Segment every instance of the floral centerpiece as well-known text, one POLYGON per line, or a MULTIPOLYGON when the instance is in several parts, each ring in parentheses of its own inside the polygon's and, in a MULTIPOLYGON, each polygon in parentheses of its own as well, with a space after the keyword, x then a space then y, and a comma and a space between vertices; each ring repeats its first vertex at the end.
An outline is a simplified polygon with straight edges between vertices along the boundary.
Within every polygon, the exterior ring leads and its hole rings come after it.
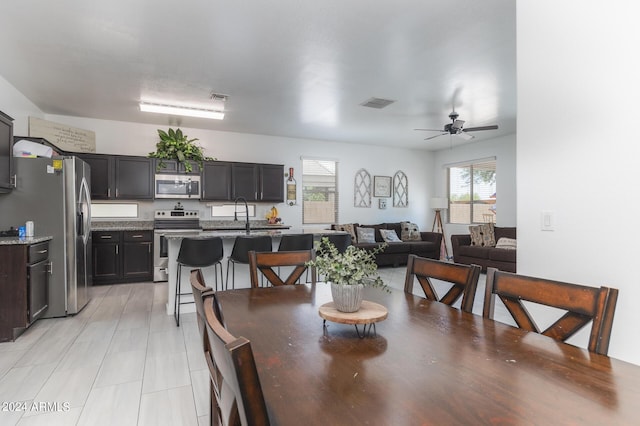
POLYGON ((307 263, 307 265, 315 268, 319 274, 323 276, 325 281, 330 282, 333 299, 337 309, 343 312, 354 312, 359 309, 362 298, 362 289, 366 286, 378 287, 390 291, 381 278, 377 273, 377 266, 374 256, 384 250, 386 243, 382 244, 370 251, 350 245, 342 254, 325 236, 316 246, 316 259, 307 263))

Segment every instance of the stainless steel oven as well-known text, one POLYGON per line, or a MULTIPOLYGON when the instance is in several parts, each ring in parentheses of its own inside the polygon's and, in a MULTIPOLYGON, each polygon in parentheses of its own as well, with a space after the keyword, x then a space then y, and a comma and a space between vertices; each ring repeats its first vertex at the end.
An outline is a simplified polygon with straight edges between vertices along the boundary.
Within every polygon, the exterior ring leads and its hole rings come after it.
POLYGON ((199 199, 201 194, 201 181, 199 175, 158 174, 155 174, 155 198, 160 199, 164 198, 169 199, 179 199, 184 198, 199 199))
POLYGON ((154 282, 168 281, 167 269, 168 263, 168 241, 166 237, 170 233, 185 235, 191 234, 195 235, 202 230, 200 224, 198 211, 188 210, 159 210, 155 212, 154 221, 154 282))

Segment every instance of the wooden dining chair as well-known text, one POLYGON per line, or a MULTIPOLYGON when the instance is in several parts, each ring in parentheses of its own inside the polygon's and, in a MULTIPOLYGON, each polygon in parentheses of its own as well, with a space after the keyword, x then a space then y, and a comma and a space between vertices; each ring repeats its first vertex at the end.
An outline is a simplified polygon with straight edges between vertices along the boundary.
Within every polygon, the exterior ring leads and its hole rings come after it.
POLYGON ((520 328, 542 334, 564 342, 590 322, 592 326, 588 346, 589 351, 605 355, 607 354, 618 295, 618 289, 603 287, 599 288, 519 275, 488 268, 487 273, 485 296, 483 314, 485 318, 493 319, 496 295, 500 298, 516 323, 520 328), (527 301, 568 311, 562 317, 545 329, 541 331, 521 301, 527 301))
POLYGON ((427 299, 437 301, 452 306, 462 295, 461 309, 466 312, 472 312, 481 267, 477 265, 467 265, 451 263, 420 257, 413 255, 409 255, 406 272, 404 292, 413 293, 414 277, 418 279, 427 299), (453 284, 444 296, 440 298, 437 293, 432 283, 431 279, 435 279, 453 284))
MULTIPOLYGON (((315 250, 301 250, 299 251, 273 252, 249 252, 249 261, 251 285, 254 289, 259 287, 258 276, 258 269, 262 274, 273 286, 290 285, 295 284, 305 272, 308 268, 305 263, 315 259, 315 250), (274 267, 294 267, 287 278, 283 280, 276 271, 273 270, 274 267)), ((312 269, 311 278, 312 285, 316 283, 316 274, 312 269)))
POLYGON ((214 304, 210 301, 216 294, 204 297, 205 323, 207 336, 210 347, 209 351, 204 353, 209 370, 212 383, 217 377, 221 378, 219 392, 214 392, 212 386, 212 410, 214 397, 218 411, 220 422, 223 426, 231 425, 252 425, 261 426, 270 424, 267 410, 251 346, 250 341, 243 337, 235 337, 229 333, 220 321, 215 311, 214 304))

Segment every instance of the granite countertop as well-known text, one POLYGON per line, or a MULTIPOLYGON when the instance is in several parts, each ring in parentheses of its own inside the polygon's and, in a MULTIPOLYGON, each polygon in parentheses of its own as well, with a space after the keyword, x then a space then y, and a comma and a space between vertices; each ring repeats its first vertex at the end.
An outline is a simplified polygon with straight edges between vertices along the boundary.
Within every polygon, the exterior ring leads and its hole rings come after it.
MULTIPOLYGON (((245 230, 245 221, 231 221, 201 220, 200 224, 203 230, 245 230)), ((262 230, 285 229, 290 229, 291 226, 281 224, 271 225, 264 221, 249 221, 251 230, 262 230)))
POLYGON ((22 237, 24 238, 16 237, 0 237, 0 245, 28 245, 42 242, 51 240, 54 238, 51 236, 39 236, 37 237, 22 237))
POLYGON ((147 230, 153 230, 153 221, 141 221, 92 221, 91 226, 91 231, 103 231, 130 230, 134 231, 147 230))
MULTIPOLYGON (((175 232, 165 235, 165 238, 170 239, 180 239, 186 236, 190 238, 220 237, 223 239, 234 239, 238 236, 244 236, 248 234, 243 230, 217 230, 215 231, 205 231, 195 232, 191 231, 183 233, 175 232)), ((284 229, 252 230, 249 236, 263 236, 280 237, 284 235, 297 234, 312 234, 318 237, 322 235, 334 233, 335 234, 345 234, 345 231, 337 231, 322 229, 284 229)))

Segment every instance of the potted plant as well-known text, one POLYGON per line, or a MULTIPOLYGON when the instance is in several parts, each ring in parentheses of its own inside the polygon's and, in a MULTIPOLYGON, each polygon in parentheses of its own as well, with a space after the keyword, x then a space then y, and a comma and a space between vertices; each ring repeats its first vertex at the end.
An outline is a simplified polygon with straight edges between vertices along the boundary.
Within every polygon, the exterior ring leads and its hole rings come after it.
POLYGON ((358 310, 362 301, 364 286, 379 287, 389 292, 388 288, 377 273, 377 266, 374 256, 384 250, 386 243, 380 245, 371 252, 351 245, 342 253, 324 236, 316 247, 316 259, 307 263, 308 266, 314 267, 320 275, 324 276, 324 280, 331 283, 331 289, 333 300, 337 309, 342 312, 354 312, 358 310))
POLYGON ((203 148, 193 143, 198 140, 197 138, 189 139, 179 128, 176 130, 169 128, 167 132, 160 129, 157 130, 160 140, 156 145, 156 152, 149 153, 149 157, 159 159, 160 161, 157 166, 158 170, 166 166, 163 160, 176 160, 183 165, 186 172, 192 172, 192 167, 188 160, 195 161, 199 164, 200 170, 202 170, 204 160, 207 161, 215 160, 215 158, 204 156, 203 148))

